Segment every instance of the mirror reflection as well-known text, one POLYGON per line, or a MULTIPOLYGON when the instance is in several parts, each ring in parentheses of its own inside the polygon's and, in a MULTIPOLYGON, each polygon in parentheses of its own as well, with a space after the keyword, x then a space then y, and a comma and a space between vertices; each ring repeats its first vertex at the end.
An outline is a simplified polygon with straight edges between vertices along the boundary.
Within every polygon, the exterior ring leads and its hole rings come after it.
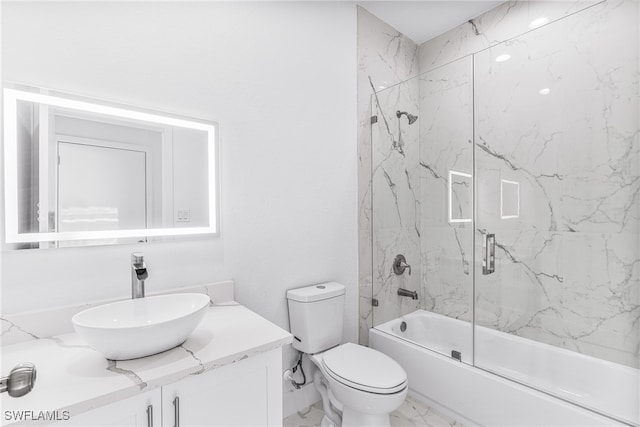
POLYGON ((6 169, 6 220, 7 243, 31 243, 27 247, 74 246, 81 245, 137 242, 155 236, 216 233, 215 151, 216 147, 216 124, 202 122, 69 98, 5 88, 5 129, 6 165, 17 165, 6 169))

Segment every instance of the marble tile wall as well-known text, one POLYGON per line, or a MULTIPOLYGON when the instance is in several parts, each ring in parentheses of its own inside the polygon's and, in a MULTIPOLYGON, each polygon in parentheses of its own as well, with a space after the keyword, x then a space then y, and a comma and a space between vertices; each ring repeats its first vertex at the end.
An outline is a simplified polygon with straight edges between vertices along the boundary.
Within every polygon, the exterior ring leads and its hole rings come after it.
POLYGON ((463 57, 473 54, 527 32, 547 23, 552 22, 601 2, 605 0, 510 0, 491 10, 451 30, 424 43, 419 46, 418 59, 420 66, 420 74, 463 57))
MULTIPOLYGON (((368 341, 368 329, 373 326, 373 311, 372 302, 374 269, 373 265, 372 220, 372 173, 371 126, 372 108, 371 97, 374 92, 394 85, 416 75, 418 71, 417 54, 417 45, 411 40, 361 7, 358 7, 357 15, 358 23, 357 45, 358 65, 357 83, 358 87, 358 162, 359 245, 359 342, 366 345, 368 341)), ((389 118, 397 123, 397 118, 394 116, 389 118)), ((406 184, 406 179, 397 184, 406 184)), ((384 184, 389 188, 389 184, 384 184)))

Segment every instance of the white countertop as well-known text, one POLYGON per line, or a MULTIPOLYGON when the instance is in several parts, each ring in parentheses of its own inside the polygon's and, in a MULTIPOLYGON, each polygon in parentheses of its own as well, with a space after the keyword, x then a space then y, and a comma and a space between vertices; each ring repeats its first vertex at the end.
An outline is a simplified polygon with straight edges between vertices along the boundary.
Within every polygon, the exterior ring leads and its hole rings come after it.
MULTIPOLYGON (((22 362, 31 362, 36 365, 37 375, 34 389, 28 394, 20 398, 12 398, 3 392, 0 400, 2 411, 60 411, 67 410, 72 414, 78 414, 179 380, 189 376, 199 374, 257 354, 281 347, 292 342, 292 335, 236 302, 230 302, 211 306, 201 323, 183 344, 173 349, 148 357, 124 361, 110 361, 91 348, 74 333, 60 335, 1 347, 1 358, 2 374, 7 375, 12 367, 22 362)), ((11 424, 2 417, 2 425, 11 424)))

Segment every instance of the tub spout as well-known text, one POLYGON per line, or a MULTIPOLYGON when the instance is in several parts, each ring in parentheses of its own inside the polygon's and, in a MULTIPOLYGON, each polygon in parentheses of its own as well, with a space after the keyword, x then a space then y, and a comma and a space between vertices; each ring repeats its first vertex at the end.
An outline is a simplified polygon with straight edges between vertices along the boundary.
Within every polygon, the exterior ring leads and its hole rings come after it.
POLYGON ((401 296, 411 297, 412 300, 418 300, 418 296, 417 291, 412 291, 402 288, 398 288, 397 293, 400 297, 401 296))

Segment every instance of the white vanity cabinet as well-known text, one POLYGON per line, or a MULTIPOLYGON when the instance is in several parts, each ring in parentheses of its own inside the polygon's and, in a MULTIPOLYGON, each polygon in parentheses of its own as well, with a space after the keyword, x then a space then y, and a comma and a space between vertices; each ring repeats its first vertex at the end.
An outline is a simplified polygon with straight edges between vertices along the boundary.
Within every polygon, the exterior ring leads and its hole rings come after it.
POLYGON ((57 422, 55 426, 120 426, 134 427, 241 426, 267 426, 282 425, 282 403, 281 354, 282 350, 278 348, 270 351, 245 358, 221 367, 187 377, 174 383, 101 407, 76 415, 72 414, 69 420, 57 422), (152 414, 148 413, 151 406, 152 414))
POLYGON ((181 426, 270 426, 282 424, 282 395, 281 362, 281 349, 277 349, 241 360, 232 364, 190 377, 162 388, 162 401, 163 423, 164 427, 181 426))
MULTIPOLYGON (((150 391, 79 414, 70 414, 69 419, 60 421, 53 424, 55 426, 70 426, 85 427, 89 426, 110 427, 162 427, 161 410, 162 401, 160 388, 150 391)), ((58 415, 62 418, 62 413, 58 415)))

